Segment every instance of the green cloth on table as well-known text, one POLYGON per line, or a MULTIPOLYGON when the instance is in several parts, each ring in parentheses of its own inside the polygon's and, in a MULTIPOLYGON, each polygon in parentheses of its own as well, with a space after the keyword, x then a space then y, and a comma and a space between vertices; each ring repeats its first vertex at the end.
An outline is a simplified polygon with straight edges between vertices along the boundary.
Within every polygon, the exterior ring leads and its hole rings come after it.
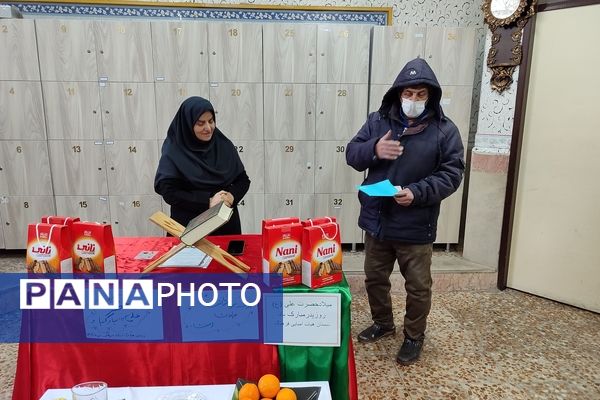
POLYGON ((340 347, 325 347, 291 346, 279 345, 278 349, 280 361, 280 372, 282 381, 292 382, 297 381, 329 381, 333 400, 349 400, 349 383, 348 360, 349 343, 351 324, 351 295, 349 286, 345 278, 340 283, 316 289, 311 289, 305 286, 293 286, 284 288, 284 293, 305 293, 309 292, 324 293, 341 293, 341 324, 340 347))

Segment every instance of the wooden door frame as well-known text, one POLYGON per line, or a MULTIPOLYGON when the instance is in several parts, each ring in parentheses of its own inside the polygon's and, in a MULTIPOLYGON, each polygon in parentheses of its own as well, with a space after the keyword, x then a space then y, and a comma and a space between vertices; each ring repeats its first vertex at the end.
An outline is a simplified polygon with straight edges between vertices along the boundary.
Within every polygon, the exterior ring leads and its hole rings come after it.
MULTIPOLYGON (((503 290, 507 288, 507 283, 515 209, 524 129, 532 56, 536 18, 535 14, 524 27, 522 43, 523 55, 518 78, 514 119, 511 140, 507 179, 499 252, 497 288, 503 290)), ((539 0, 536 9, 536 13, 568 8, 600 4, 600 0, 539 0)))

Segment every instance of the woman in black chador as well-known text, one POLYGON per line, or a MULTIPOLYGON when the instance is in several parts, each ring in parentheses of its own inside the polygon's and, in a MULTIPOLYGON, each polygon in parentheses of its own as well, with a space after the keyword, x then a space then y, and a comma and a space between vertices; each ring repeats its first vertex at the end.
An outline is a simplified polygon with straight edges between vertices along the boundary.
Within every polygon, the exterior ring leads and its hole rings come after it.
POLYGON ((250 181, 236 149, 233 144, 216 126, 214 107, 208 100, 200 97, 190 97, 183 102, 170 125, 162 148, 162 152, 154 183, 155 190, 171 207, 171 217, 184 226, 194 217, 221 201, 233 208, 234 212, 228 223, 211 234, 216 235, 241 234, 240 220, 237 205, 249 189, 250 181))

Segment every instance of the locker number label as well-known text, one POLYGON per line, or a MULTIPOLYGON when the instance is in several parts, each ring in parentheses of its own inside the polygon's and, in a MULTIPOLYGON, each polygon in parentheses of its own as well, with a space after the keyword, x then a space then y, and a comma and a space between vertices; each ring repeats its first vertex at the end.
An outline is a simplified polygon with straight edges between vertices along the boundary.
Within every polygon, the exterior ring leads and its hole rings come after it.
POLYGON ((80 201, 79 204, 80 208, 87 208, 88 206, 87 201, 80 201))
POLYGON ((241 96, 241 89, 232 89, 231 92, 231 96, 241 96))
POLYGON ((129 88, 125 88, 127 89, 124 89, 124 92, 125 96, 133 96, 133 89, 129 88))
POLYGON ((136 146, 129 146, 128 149, 130 153, 137 153, 137 149, 136 146))
POLYGON ((74 153, 80 153, 81 151, 81 146, 79 145, 76 145, 72 146, 72 149, 74 153))
POLYGON ((66 25, 61 25, 60 27, 60 31, 64 33, 68 32, 67 31, 67 29, 66 25))
POLYGON ((132 205, 134 208, 138 208, 141 207, 141 201, 137 200, 133 201, 132 200, 132 205))
POLYGON ((347 30, 342 30, 344 31, 340 31, 339 36, 344 38, 348 38, 350 36, 350 32, 347 30))
POLYGON ((28 202, 24 202, 23 204, 24 208, 29 208, 30 207, 28 202))
POLYGON ((237 28, 231 28, 233 29, 229 29, 228 32, 229 36, 233 37, 237 37, 239 34, 239 32, 237 28))
POLYGON ((455 33, 448 33, 447 38, 449 40, 456 40, 457 38, 457 34, 455 33))
POLYGON ((334 198, 333 201, 333 205, 336 206, 342 206, 343 200, 342 198, 334 198))
POLYGON ((345 146, 341 145, 340 146, 336 146, 336 152, 339 153, 344 153, 345 151, 345 146))
POLYGON ((75 94, 75 88, 71 87, 67 88, 67 91, 70 96, 74 96, 75 94))
POLYGON ((293 29, 285 29, 284 32, 284 37, 295 37, 295 30, 293 29))
POLYGON ((16 146, 16 152, 18 153, 22 153, 23 151, 22 146, 16 146))
POLYGON ((14 95, 15 93, 14 87, 13 89, 12 86, 10 90, 9 88, 9 94, 14 95))
POLYGON ((293 89, 287 88, 285 89, 284 90, 284 96, 289 97, 293 96, 293 89))
POLYGON ((246 201, 242 200, 238 203, 238 205, 245 206, 245 202, 246 201))
POLYGON ((234 146, 238 152, 239 153, 243 153, 244 151, 244 146, 240 146, 242 145, 238 146, 234 146))
POLYGON ((179 88, 179 94, 182 96, 187 96, 187 90, 184 88, 179 88))
POLYGON ((294 152, 294 145, 285 145, 284 150, 286 153, 290 153, 294 152))
POLYGON ((288 206, 293 206, 293 199, 285 199, 285 205, 288 206))
POLYGON ((8 33, 8 26, 6 25, 2 25, 1 31, 4 33, 8 33))
POLYGON ((394 38, 397 39, 404 39, 404 32, 394 32, 394 38))
POLYGON ((338 90, 337 92, 337 96, 339 97, 343 97, 347 96, 347 90, 343 89, 342 90, 338 90))

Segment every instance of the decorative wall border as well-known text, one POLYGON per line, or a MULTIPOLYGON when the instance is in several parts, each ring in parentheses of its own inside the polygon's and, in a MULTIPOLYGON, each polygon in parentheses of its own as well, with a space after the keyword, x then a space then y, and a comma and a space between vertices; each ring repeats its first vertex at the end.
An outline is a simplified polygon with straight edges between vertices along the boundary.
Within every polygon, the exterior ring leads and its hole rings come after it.
POLYGON ((95 17, 157 18, 172 19, 219 20, 263 22, 324 23, 364 24, 377 25, 392 25, 393 16, 391 7, 341 7, 297 6, 245 5, 185 3, 172 2, 116 1, 97 0, 93 1, 59 0, 41 2, 25 1, 3 1, 17 7, 25 17, 38 15, 68 17, 86 16, 95 17))

